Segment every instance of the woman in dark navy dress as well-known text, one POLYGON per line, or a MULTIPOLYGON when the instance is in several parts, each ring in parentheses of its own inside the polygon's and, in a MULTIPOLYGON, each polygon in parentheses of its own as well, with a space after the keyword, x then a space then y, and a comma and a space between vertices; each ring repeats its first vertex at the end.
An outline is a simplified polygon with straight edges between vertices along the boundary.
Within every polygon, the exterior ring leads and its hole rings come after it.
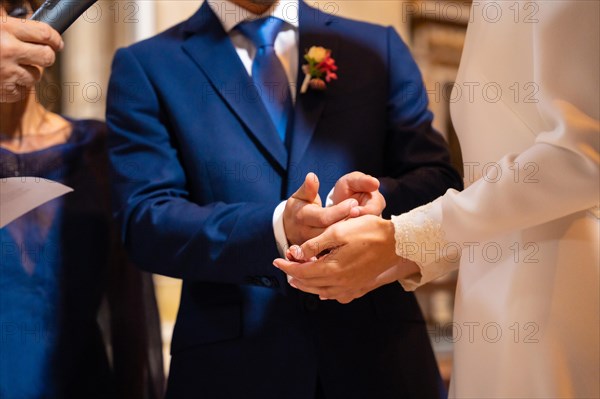
MULTIPOLYGON (((152 398, 162 394, 162 370, 158 321, 150 276, 142 274, 128 262, 118 245, 110 214, 107 173, 106 130, 104 123, 90 120, 74 121, 47 111, 36 98, 35 91, 27 90, 17 102, 0 103, 0 178, 20 176, 35 176, 60 182, 73 188, 73 192, 53 200, 31 211, 0 229, 0 399, 41 398, 152 398)), ((26 16, 32 11, 30 2, 0 1, 2 12, 17 16, 26 16)))

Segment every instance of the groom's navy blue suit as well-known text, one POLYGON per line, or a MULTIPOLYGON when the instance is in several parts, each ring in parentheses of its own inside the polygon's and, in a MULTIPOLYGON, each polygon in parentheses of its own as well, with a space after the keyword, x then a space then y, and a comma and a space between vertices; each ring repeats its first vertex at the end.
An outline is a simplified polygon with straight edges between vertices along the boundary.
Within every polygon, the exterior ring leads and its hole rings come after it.
POLYGON ((115 57, 109 92, 108 113, 116 211, 126 246, 137 263, 149 271, 183 279, 183 292, 173 339, 168 398, 215 398, 306 399, 314 397, 318 381, 326 398, 432 398, 438 395, 438 373, 421 314, 413 294, 404 292, 399 284, 389 284, 347 305, 319 299, 288 287, 284 274, 271 265, 278 254, 272 227, 273 209, 299 187, 308 171, 316 172, 321 181, 320 196, 324 198, 340 176, 355 169, 378 177, 387 203, 386 213, 397 214, 434 199, 450 187, 461 188, 461 179, 451 167, 444 140, 433 130, 420 74, 408 50, 393 29, 352 21, 324 14, 301 3, 299 27, 300 60, 305 50, 314 45, 330 48, 338 66, 339 80, 331 82, 325 91, 298 93, 285 147, 276 131, 226 33, 207 4, 185 22, 149 40, 119 51, 115 57))

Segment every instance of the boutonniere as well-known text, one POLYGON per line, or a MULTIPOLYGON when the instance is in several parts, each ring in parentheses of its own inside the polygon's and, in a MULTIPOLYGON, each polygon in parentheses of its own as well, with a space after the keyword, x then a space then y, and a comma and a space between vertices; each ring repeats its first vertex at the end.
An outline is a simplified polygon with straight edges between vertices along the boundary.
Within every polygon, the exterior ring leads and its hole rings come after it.
POLYGON ((300 90, 301 93, 306 93, 309 87, 315 90, 325 90, 327 83, 338 78, 337 74, 334 72, 339 68, 335 65, 335 61, 331 56, 331 50, 317 46, 313 46, 305 53, 304 58, 308 63, 302 66, 302 71, 306 74, 300 90))

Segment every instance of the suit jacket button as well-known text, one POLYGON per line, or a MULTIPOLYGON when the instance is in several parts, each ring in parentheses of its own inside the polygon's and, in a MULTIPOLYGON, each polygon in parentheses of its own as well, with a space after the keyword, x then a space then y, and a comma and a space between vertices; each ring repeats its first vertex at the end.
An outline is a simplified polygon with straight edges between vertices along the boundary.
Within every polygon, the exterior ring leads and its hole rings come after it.
POLYGON ((305 298, 304 303, 305 309, 310 312, 313 312, 317 310, 319 306, 319 300, 317 296, 315 295, 310 294, 305 298))
POLYGON ((273 284, 270 278, 266 277, 261 277, 260 280, 263 286, 268 287, 272 287, 273 285, 273 284))

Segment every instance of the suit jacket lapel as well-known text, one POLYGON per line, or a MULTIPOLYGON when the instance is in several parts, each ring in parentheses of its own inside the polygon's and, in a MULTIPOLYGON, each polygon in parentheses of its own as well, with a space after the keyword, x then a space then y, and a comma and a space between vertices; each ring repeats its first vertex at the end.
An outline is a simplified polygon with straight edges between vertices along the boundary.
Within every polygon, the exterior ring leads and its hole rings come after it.
POLYGON ((300 93, 300 87, 304 79, 304 73, 301 66, 305 64, 304 55, 311 46, 321 46, 332 50, 333 57, 335 57, 338 39, 330 30, 331 16, 313 8, 300 1, 299 6, 299 62, 297 84, 297 95, 294 113, 294 121, 292 129, 292 140, 290 158, 290 164, 299 163, 308 147, 314 133, 317 123, 326 103, 326 93, 308 89, 307 93, 300 93))
POLYGON ((257 145, 263 148, 282 169, 286 169, 288 160, 288 154, 267 112, 251 79, 248 75, 229 38, 218 19, 205 2, 196 14, 187 21, 184 29, 189 35, 182 45, 183 49, 202 70, 211 83, 217 95, 221 97, 239 118, 255 141, 257 145))

